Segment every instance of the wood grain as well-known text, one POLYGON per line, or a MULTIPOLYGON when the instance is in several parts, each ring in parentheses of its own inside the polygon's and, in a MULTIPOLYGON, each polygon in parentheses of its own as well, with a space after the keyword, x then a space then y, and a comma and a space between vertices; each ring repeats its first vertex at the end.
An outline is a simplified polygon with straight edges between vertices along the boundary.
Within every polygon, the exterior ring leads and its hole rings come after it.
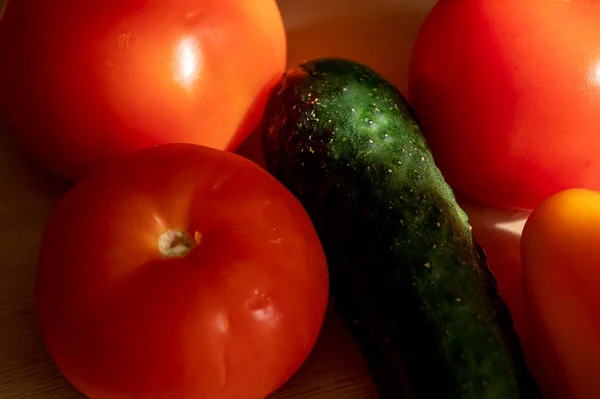
MULTIPOLYGON (((53 207, 69 185, 40 169, 24 156, 4 126, 0 127, 0 399, 57 399, 84 398, 61 375, 46 352, 36 325, 33 298, 34 281, 37 252, 45 223, 53 207)), ((380 0, 371 2, 369 10, 364 10, 364 0, 280 0, 280 6, 290 35, 289 64, 319 56, 344 56, 360 61, 374 60, 375 67, 401 87, 405 87, 409 53, 419 26, 434 0, 380 0)), ((339 319, 330 312, 327 316, 320 339, 306 363, 290 381, 273 395, 272 399, 371 399, 377 396, 358 349, 339 319)), ((474 204, 464 203, 476 229, 490 249, 490 263, 505 270, 500 283, 501 289, 519 290, 518 259, 518 238, 526 213, 492 210, 474 204)), ((0 0, 0 8, 5 0, 0 0)))

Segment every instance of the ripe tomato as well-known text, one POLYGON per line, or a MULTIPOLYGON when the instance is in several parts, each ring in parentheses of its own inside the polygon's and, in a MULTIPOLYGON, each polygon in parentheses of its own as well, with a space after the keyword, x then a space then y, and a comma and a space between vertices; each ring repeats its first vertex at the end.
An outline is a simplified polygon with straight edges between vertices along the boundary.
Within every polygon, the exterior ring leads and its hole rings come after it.
POLYGON ((263 169, 248 160, 231 153, 189 144, 169 144, 134 152, 87 175, 59 202, 49 221, 43 237, 36 280, 36 303, 41 329, 51 355, 68 380, 91 399, 135 398, 156 399, 262 399, 285 382, 303 363, 317 339, 325 313, 328 296, 328 275, 324 253, 309 217, 295 197, 263 169))
POLYGON ((414 47, 410 70, 409 96, 439 167, 455 190, 481 202, 502 207, 532 209, 546 197, 563 189, 578 187, 600 190, 600 136, 597 131, 600 119, 600 5, 592 0, 570 1, 540 0, 440 0, 434 7, 422 26, 414 47))
POLYGON ((521 242, 523 281, 526 302, 537 334, 536 347, 558 398, 573 399, 586 399, 600 397, 600 381, 597 374, 600 369, 600 262, 600 193, 582 189, 569 189, 558 193, 543 201, 533 212, 526 223, 521 242))
POLYGON ((275 0, 191 0, 181 1, 147 0, 10 0, 0 26, 0 111, 29 153, 44 166, 69 179, 78 179, 102 161, 136 149, 169 142, 181 142, 201 144, 219 149, 233 150, 258 125, 269 92, 285 70, 286 62, 285 30, 275 0))

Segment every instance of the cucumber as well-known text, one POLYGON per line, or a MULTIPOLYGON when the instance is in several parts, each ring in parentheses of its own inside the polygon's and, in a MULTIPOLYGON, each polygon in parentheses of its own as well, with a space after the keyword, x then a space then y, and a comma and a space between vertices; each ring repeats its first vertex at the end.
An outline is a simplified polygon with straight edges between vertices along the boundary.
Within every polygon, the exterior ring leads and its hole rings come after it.
POLYGON ((310 215, 324 247, 330 268, 331 290, 336 313, 341 317, 360 346, 381 398, 484 399, 541 398, 540 390, 529 370, 508 309, 499 296, 495 279, 487 265, 484 252, 474 240, 468 220, 434 161, 414 115, 400 92, 381 76, 366 66, 345 59, 317 59, 289 70, 270 96, 261 128, 261 132, 267 170, 295 194, 310 215))

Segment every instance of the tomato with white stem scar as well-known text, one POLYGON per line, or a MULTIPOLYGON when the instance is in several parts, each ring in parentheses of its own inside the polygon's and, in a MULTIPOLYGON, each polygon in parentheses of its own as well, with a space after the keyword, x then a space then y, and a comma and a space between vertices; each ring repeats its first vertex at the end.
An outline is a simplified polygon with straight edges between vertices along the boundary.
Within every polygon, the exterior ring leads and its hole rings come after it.
POLYGON ((311 221, 297 199, 261 167, 235 154, 190 144, 169 144, 134 152, 87 175, 68 192, 54 210, 43 235, 36 280, 36 306, 43 337, 56 364, 70 382, 90 399, 136 398, 155 399, 262 399, 282 385, 303 363, 315 343, 322 324, 328 300, 328 274, 324 253, 311 221))

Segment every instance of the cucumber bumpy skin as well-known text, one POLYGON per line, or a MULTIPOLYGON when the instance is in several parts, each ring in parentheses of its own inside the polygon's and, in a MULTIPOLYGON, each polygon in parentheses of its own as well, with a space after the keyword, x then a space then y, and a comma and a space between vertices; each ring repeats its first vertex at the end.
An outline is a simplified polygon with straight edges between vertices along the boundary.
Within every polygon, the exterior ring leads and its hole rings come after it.
POLYGON ((337 314, 342 318, 361 348, 381 398, 484 399, 541 398, 540 390, 529 371, 508 309, 499 296, 495 279, 487 266, 484 252, 474 240, 468 220, 436 165, 413 113, 400 92, 382 77, 366 66, 344 59, 319 59, 301 65, 288 71, 270 97, 261 132, 267 169, 301 201, 317 229, 326 253, 330 270, 331 290, 337 314))

